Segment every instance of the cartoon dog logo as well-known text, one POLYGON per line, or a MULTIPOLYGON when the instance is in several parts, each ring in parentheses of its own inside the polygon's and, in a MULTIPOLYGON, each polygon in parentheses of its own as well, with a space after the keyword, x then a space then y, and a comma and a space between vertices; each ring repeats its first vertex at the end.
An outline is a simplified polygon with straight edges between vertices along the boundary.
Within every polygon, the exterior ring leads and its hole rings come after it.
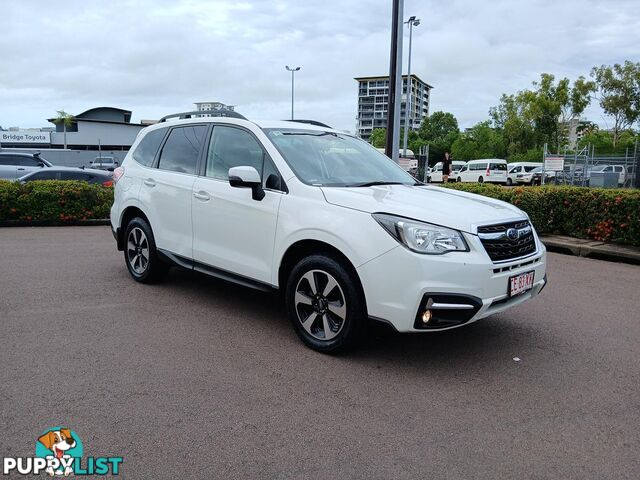
MULTIPOLYGON (((59 460, 64 459, 66 460, 71 459, 71 456, 64 453, 75 447, 77 443, 69 429, 61 428, 58 430, 52 430, 44 434, 38 438, 38 441, 54 454, 44 458, 55 458, 59 460)), ((73 467, 59 468, 58 470, 54 471, 53 467, 50 467, 45 470, 50 476, 59 475, 67 476, 73 473, 73 467)))

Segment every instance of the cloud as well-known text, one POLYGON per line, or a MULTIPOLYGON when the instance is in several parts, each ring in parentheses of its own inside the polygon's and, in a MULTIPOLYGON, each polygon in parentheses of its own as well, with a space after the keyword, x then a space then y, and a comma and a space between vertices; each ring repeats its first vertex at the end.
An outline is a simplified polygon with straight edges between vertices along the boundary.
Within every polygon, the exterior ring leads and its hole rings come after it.
MULTIPOLYGON (((391 0, 367 1, 310 0, 242 1, 73 1, 52 3, 24 0, 3 6, 3 40, 0 44, 0 126, 41 126, 58 108, 77 113, 94 106, 108 105, 134 110, 134 121, 190 109, 194 101, 211 100, 233 104, 249 118, 288 118, 290 109, 290 76, 283 65, 303 66, 296 76, 296 117, 315 118, 345 130, 355 130, 357 84, 352 77, 388 72, 391 0)), ((494 1, 490 2, 405 0, 405 17, 416 14, 423 22, 414 30, 412 71, 433 86, 431 110, 452 111, 464 127, 486 118, 488 109, 497 103, 501 94, 527 88, 542 71, 572 78, 588 74, 591 66, 634 59, 640 39, 640 24, 633 1, 494 1)), ((594 105, 588 112, 597 121, 600 114, 594 105)))

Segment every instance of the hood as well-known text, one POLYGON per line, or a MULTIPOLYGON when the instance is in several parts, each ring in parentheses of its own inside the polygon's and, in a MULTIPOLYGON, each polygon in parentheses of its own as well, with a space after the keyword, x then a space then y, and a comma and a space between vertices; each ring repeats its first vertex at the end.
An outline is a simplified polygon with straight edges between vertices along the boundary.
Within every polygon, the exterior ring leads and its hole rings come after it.
POLYGON ((477 225, 500 223, 525 218, 526 214, 516 207, 508 203, 483 196, 436 186, 384 185, 380 186, 346 188, 342 187, 322 187, 323 193, 328 203, 369 213, 386 213, 431 223, 475 234, 477 225))

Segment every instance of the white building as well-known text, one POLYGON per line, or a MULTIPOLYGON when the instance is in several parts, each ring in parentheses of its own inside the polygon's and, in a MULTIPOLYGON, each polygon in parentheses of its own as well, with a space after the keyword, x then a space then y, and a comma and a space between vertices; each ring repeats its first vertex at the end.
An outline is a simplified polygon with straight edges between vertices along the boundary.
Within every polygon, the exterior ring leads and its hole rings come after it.
MULTIPOLYGON (((200 111, 205 112, 223 109, 234 111, 234 105, 227 105, 220 102, 196 102, 196 111, 200 111)), ((210 114, 203 113, 202 115, 197 115, 200 117, 210 117, 210 114)))
MULTIPOLYGON (((355 77, 359 84, 358 95, 358 110, 356 132, 358 136, 368 141, 373 128, 387 128, 387 123, 389 88, 389 76, 375 76, 373 77, 355 77)), ((422 81, 418 76, 411 74, 411 111, 409 115, 409 129, 417 130, 425 117, 429 115, 430 90, 434 87, 422 81)), ((406 115, 407 83, 407 76, 404 74, 401 101, 400 126, 404 128, 406 115)))

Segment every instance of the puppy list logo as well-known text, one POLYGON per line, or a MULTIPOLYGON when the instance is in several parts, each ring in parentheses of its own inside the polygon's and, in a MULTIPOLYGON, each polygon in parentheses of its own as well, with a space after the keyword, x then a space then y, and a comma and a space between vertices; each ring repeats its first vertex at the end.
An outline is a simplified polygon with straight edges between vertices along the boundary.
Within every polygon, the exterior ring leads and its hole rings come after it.
POLYGON ((59 427, 55 427, 45 431, 36 441, 35 457, 4 457, 3 462, 3 475, 8 475, 12 473, 18 473, 22 475, 36 475, 44 472, 51 476, 90 475, 118 475, 123 459, 122 457, 89 457, 83 462, 83 445, 78 435, 70 429, 59 427))

